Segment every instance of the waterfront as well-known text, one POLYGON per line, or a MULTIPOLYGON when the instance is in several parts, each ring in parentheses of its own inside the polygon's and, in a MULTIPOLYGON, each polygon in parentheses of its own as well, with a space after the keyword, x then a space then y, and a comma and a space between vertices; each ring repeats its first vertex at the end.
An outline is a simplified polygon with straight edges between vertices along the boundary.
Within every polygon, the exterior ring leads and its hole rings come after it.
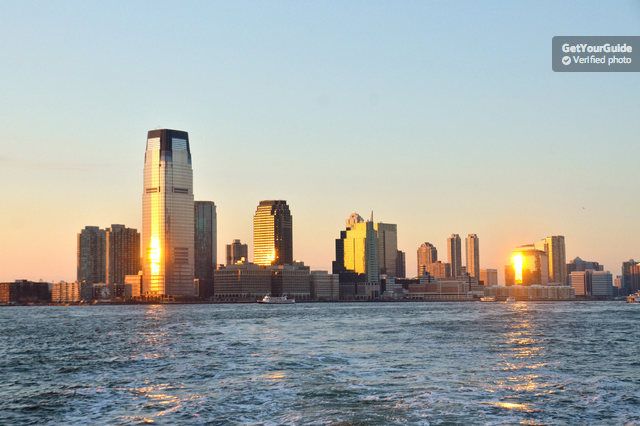
POLYGON ((519 303, 382 303, 265 305, 143 305, 51 307, 13 307, 0 310, 0 375, 0 423, 137 423, 141 422, 172 423, 407 423, 640 423, 640 358, 638 351, 640 312, 637 306, 616 302, 519 303))

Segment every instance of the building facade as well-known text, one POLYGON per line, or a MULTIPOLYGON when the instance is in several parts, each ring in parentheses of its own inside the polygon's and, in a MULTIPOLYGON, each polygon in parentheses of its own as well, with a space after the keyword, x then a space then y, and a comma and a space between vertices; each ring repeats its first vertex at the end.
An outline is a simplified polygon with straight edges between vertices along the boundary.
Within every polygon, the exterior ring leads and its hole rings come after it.
POLYGON ((498 273, 497 269, 481 269, 480 272, 480 276, 479 280, 481 281, 483 285, 488 286, 493 286, 498 285, 498 273))
POLYGON ((479 242, 479 237, 475 234, 469 234, 465 240, 466 264, 466 273, 470 276, 474 278, 479 278, 480 273, 479 242))
POLYGON ((231 244, 226 244, 226 265, 233 265, 239 263, 244 263, 248 262, 248 244, 242 244, 239 239, 235 239, 231 244))
POLYGON ((265 266, 291 264, 293 261, 293 242, 292 217, 288 204, 283 200, 266 200, 260 202, 256 210, 253 220, 253 262, 258 265, 265 266))
POLYGON ((380 274, 392 277, 396 277, 397 255, 397 224, 379 223, 373 224, 377 234, 378 248, 378 262, 380 269, 380 274))
POLYGON ((396 270, 395 277, 401 278, 405 278, 406 276, 406 259, 405 252, 399 250, 397 251, 396 262, 396 270))
POLYGON ((438 260, 437 250, 435 246, 428 242, 425 242, 420 245, 417 251, 417 276, 419 277, 424 275, 427 270, 427 265, 437 262, 438 260))
POLYGON ((511 260, 511 264, 505 267, 505 281, 506 285, 522 285, 526 286, 535 285, 546 285, 549 283, 547 253, 539 250, 533 245, 525 245, 517 248, 512 252, 511 260))
POLYGON ((106 258, 106 284, 112 284, 116 283, 123 284, 126 275, 137 274, 140 270, 140 235, 136 229, 128 228, 124 225, 113 224, 105 230, 106 258))
POLYGON ((336 260, 334 263, 334 273, 343 274, 364 274, 366 282, 376 283, 380 283, 380 271, 378 249, 379 247, 377 233, 375 225, 372 221, 365 221, 361 216, 356 213, 352 213, 347 220, 345 231, 341 231, 340 238, 336 240, 336 260))
POLYGON ((456 278, 462 276, 462 267, 461 244, 461 240, 458 234, 452 234, 447 240, 447 250, 448 262, 451 266, 451 273, 452 277, 456 278))
POLYGON ((160 297, 191 298, 195 297, 194 276, 194 205, 192 164, 188 133, 183 131, 166 129, 148 131, 144 170, 142 248, 144 277, 143 282, 143 292, 145 297, 160 297))
POLYGON ((195 201, 194 206, 194 277, 198 280, 198 296, 201 298, 207 298, 213 295, 213 291, 214 271, 217 265, 217 216, 215 203, 211 201, 195 201))
POLYGON ((77 282, 98 283, 105 282, 106 278, 106 255, 106 244, 105 231, 96 226, 86 226, 77 236, 77 282))
POLYGON ((549 282, 557 284, 564 284, 567 280, 567 269, 565 249, 565 241, 564 236, 549 236, 539 241, 534 244, 535 248, 546 253, 548 261, 548 270, 549 282))

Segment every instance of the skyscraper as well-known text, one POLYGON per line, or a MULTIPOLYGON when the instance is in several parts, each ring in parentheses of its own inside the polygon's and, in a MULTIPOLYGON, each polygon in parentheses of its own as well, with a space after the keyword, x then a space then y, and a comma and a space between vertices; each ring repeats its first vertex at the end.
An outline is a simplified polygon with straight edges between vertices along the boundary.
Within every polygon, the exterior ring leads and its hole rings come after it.
POLYGON ((226 265, 233 265, 241 261, 248 262, 248 244, 242 244, 239 239, 234 239, 232 244, 226 244, 226 265))
POLYGON ((424 275, 427 270, 427 265, 437 262, 438 258, 437 254, 437 250, 435 246, 428 242, 424 242, 426 243, 421 244, 417 251, 417 276, 420 277, 424 275))
POLYGON ((462 268, 461 245, 461 240, 458 234, 452 234, 447 240, 447 248, 448 262, 451 266, 451 273, 452 277, 457 278, 462 275, 462 268))
POLYGON ((466 257, 466 272, 470 277, 479 278, 480 269, 479 254, 479 240, 476 234, 468 234, 468 235, 465 241, 466 257))
POLYGON ((195 201, 194 206, 194 277, 199 280, 199 296, 205 298, 213 296, 213 285, 214 273, 217 263, 217 221, 216 206, 214 202, 210 201, 195 201))
POLYGON ((96 226, 86 226, 77 236, 77 281, 89 283, 105 283, 105 231, 96 226))
POLYGON ((535 249, 543 251, 547 254, 548 262, 548 268, 549 282, 565 284, 567 281, 567 270, 565 248, 565 241, 564 236, 549 236, 535 243, 535 249))
POLYGON ((166 129, 148 131, 145 157, 143 199, 143 228, 142 232, 143 276, 143 296, 166 296, 182 298, 190 298, 195 296, 194 277, 194 213, 193 174, 188 132, 166 129))
POLYGON ((352 213, 346 221, 346 230, 340 232, 340 238, 336 240, 336 260, 334 263, 334 273, 350 272, 357 274, 362 274, 366 277, 366 281, 370 283, 380 283, 380 270, 378 250, 379 246, 377 233, 373 221, 365 221, 358 213, 352 213))
POLYGON ((397 247, 397 224, 380 223, 373 225, 377 232, 378 246, 378 262, 380 269, 380 273, 392 277, 396 277, 397 247))
POLYGON ((140 270, 140 235, 136 229, 128 228, 123 225, 112 224, 111 227, 105 230, 106 251, 105 255, 106 267, 106 284, 124 284, 126 275, 136 275, 140 270))
POLYGON ((395 277, 400 278, 405 278, 406 276, 406 265, 405 252, 399 250, 397 251, 396 262, 396 270, 395 277))
POLYGON ((285 200, 268 200, 260 202, 255 213, 253 221, 253 262, 261 266, 292 264, 293 260, 292 219, 289 207, 285 200))
POLYGON ((511 264, 505 267, 505 281, 506 285, 547 285, 549 281, 548 268, 548 260, 546 252, 537 249, 533 244, 521 246, 512 251, 511 264))

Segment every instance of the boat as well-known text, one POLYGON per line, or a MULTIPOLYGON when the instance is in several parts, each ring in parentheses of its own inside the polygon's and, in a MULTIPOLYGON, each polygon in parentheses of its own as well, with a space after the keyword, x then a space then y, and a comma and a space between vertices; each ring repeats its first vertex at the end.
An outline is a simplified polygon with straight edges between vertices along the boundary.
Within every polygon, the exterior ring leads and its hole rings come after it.
POLYGON ((505 303, 515 303, 516 301, 515 297, 511 296, 506 298, 505 303))
POLYGON ((640 303, 640 291, 637 291, 636 293, 629 295, 628 295, 626 299, 627 303, 640 303))
POLYGON ((488 296, 483 296, 485 297, 481 297, 480 300, 482 302, 494 302, 496 301, 496 297, 488 296))
POLYGON ((262 300, 258 300, 258 303, 265 304, 293 304, 295 303, 295 299, 288 299, 286 295, 282 296, 277 296, 265 295, 262 300))

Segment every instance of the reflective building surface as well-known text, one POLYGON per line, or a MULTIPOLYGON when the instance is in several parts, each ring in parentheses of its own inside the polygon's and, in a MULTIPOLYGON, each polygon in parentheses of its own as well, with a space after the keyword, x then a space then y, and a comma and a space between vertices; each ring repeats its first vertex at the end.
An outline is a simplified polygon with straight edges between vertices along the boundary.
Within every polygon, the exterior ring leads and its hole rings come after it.
POLYGON ((148 131, 144 170, 142 249, 144 266, 143 295, 152 297, 161 296, 188 298, 195 296, 194 277, 194 212, 193 175, 188 132, 166 129, 148 131))
POLYGON ((266 200, 260 202, 256 210, 253 221, 253 262, 258 265, 264 266, 275 265, 292 264, 293 260, 292 217, 289 207, 285 200, 266 200))

